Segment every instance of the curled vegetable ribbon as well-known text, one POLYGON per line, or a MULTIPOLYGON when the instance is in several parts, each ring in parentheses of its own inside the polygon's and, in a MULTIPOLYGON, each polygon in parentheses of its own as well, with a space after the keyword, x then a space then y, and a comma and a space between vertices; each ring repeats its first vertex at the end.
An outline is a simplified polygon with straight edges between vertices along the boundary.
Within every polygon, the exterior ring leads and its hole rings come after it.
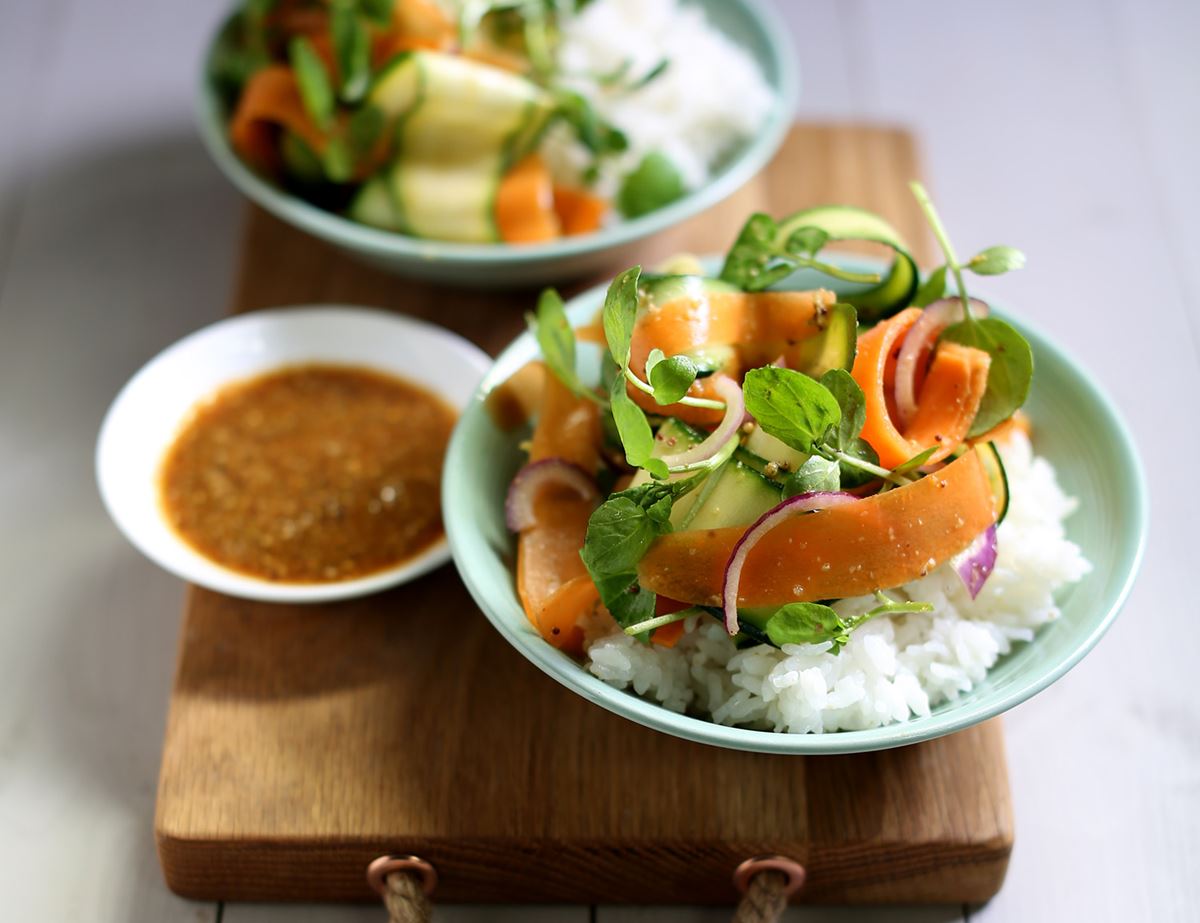
POLYGON ((897 356, 904 338, 922 316, 922 308, 909 307, 860 336, 852 375, 864 392, 866 417, 861 436, 875 449, 883 466, 894 469, 928 448, 935 448, 926 464, 944 460, 965 440, 984 396, 991 359, 985 351, 951 342, 938 343, 920 390, 915 413, 901 430, 896 426, 893 394, 897 356))

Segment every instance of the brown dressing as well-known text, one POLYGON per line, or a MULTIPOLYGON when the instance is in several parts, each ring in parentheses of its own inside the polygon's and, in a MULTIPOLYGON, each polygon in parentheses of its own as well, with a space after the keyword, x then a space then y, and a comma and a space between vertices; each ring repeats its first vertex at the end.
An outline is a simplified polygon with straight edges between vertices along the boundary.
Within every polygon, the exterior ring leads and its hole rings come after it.
POLYGON ((227 386, 195 410, 164 458, 160 476, 160 499, 169 524, 196 550, 224 567, 272 581, 309 583, 339 581, 371 574, 414 557, 441 538, 440 479, 445 449, 457 414, 430 391, 406 380, 362 368, 316 364, 285 368, 227 386))

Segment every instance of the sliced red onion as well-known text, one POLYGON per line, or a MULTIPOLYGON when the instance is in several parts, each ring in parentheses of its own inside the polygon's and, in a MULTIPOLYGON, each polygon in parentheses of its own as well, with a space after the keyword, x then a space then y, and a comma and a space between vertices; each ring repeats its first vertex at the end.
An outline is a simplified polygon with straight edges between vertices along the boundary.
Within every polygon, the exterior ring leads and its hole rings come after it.
POLYGON ((750 552, 766 534, 794 515, 855 502, 857 498, 845 492, 821 491, 801 494, 785 500, 761 516, 743 535, 736 544, 724 571, 722 593, 725 627, 731 636, 739 631, 737 610, 738 592, 742 569, 750 552))
POLYGON ((519 532, 535 524, 534 502, 543 487, 548 484, 557 484, 574 489, 581 498, 599 500, 599 492, 592 478, 579 467, 560 458, 547 458, 528 464, 519 471, 509 486, 505 504, 506 522, 510 531, 519 532))
POLYGON ((995 524, 982 533, 965 549, 951 559, 951 564, 966 588, 972 599, 976 598, 993 570, 997 559, 997 534, 995 524))
MULTIPOLYGON (((921 315, 905 335, 896 364, 894 393, 896 405, 898 428, 903 429, 915 415, 917 406, 916 379, 918 369, 927 362, 936 344, 937 339, 946 328, 964 319, 963 305, 959 297, 949 297, 933 302, 922 311, 921 315)), ((985 302, 972 298, 970 300, 973 316, 986 317, 989 310, 985 302)))
POLYGON ((720 376, 713 379, 713 389, 726 406, 724 417, 718 426, 701 442, 680 453, 663 457, 662 461, 669 467, 685 466, 703 462, 717 453, 737 432, 743 423, 745 408, 743 393, 736 381, 726 376, 720 376))

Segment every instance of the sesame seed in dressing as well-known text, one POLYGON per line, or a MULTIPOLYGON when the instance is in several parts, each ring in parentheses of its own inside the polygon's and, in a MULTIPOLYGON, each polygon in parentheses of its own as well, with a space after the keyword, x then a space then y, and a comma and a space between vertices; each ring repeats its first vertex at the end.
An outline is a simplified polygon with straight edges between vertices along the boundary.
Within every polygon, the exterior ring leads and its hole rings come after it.
POLYGON ((330 365, 305 365, 281 369, 226 387, 196 409, 165 457, 160 472, 160 500, 168 522, 190 546, 220 565, 270 581, 305 583, 342 581, 387 569, 422 552, 442 536, 439 484, 442 460, 456 414, 442 400, 416 384, 367 369, 330 365))

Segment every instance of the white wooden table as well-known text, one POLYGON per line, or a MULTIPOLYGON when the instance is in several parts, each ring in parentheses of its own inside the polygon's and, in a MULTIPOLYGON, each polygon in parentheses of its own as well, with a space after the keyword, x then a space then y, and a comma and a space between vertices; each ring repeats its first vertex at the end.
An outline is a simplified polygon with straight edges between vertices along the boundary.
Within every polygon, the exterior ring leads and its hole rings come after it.
MULTIPOLYGON (((1200 517, 1194 471, 1200 456, 1200 169, 1200 3, 1124 0, 982 3, 863 0, 774 0, 793 26, 806 77, 801 116, 893 121, 919 131, 935 193, 960 248, 1014 242, 1031 255, 1029 268, 994 285, 1082 359, 1124 410, 1142 447, 1153 491, 1153 530, 1142 577, 1116 627, 1081 667, 1007 720, 1018 834, 1007 886, 987 907, 791 911, 793 920, 1186 920, 1200 912, 1200 706, 1192 684, 1200 641, 1194 528, 1200 517)), ((150 819, 183 588, 128 547, 106 519, 93 486, 91 451, 103 411, 122 382, 158 349, 221 315, 228 298, 242 204, 203 155, 191 126, 191 100, 200 49, 224 3, 147 0, 6 0, 0 12, 0 654, 0 918, 7 920, 319 922, 382 920, 379 907, 273 907, 190 903, 166 892, 154 856, 150 819)), ((718 923, 728 910, 582 908, 439 908, 443 921, 718 923)))

